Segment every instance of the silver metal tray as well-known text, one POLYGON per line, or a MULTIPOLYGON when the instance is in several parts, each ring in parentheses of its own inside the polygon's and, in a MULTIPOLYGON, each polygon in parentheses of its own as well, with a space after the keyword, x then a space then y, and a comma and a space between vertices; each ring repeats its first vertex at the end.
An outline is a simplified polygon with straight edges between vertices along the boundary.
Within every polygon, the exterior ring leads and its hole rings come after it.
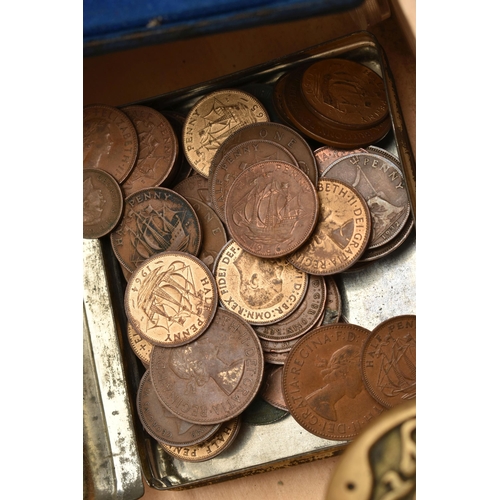
MULTIPOLYGON (((348 442, 320 439, 305 430, 289 415, 282 420, 268 425, 253 425, 243 422, 240 432, 230 447, 221 454, 206 462, 197 463, 181 461, 170 456, 144 431, 136 413, 135 399, 140 380, 145 369, 128 344, 126 319, 123 307, 123 299, 126 282, 111 247, 108 237, 86 245, 87 258, 96 261, 94 254, 102 255, 102 274, 106 276, 109 287, 109 305, 103 305, 104 313, 113 315, 119 352, 110 353, 113 364, 119 363, 123 368, 123 380, 109 373, 107 380, 111 381, 116 392, 122 392, 130 415, 118 421, 106 420, 109 439, 118 433, 129 438, 129 465, 136 459, 148 484, 159 490, 185 489, 336 455, 344 449, 348 442)), ((392 121, 392 129, 384 139, 375 145, 388 151, 400 159, 406 178, 414 218, 416 217, 415 194, 415 164, 402 116, 394 84, 384 53, 372 34, 360 32, 307 49, 231 75, 145 100, 127 104, 143 104, 164 113, 175 111, 186 114, 202 95, 221 88, 242 88, 255 95, 267 107, 272 106, 265 98, 265 91, 285 72, 303 63, 326 57, 343 57, 362 63, 374 70, 384 79, 392 121)), ((343 314, 348 321, 370 329, 386 319, 399 314, 416 314, 416 251, 415 228, 404 243, 391 254, 356 272, 348 272, 335 275, 343 300, 343 314)), ((104 407, 109 406, 109 389, 99 378, 100 392, 104 407)), ((85 285, 86 301, 92 302, 95 288, 88 279, 85 285)), ((313 150, 322 145, 308 140, 313 150)), ((272 119, 278 118, 272 109, 268 110, 272 119)), ((89 329, 103 327, 97 321, 89 329)))

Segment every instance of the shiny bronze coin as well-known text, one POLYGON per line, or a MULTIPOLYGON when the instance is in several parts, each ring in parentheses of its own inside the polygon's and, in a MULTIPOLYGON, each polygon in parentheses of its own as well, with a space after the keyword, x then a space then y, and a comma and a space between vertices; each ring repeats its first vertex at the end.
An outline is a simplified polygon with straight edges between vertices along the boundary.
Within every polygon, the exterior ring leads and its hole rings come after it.
POLYGON ((401 315, 387 320, 375 327, 365 344, 362 355, 362 369, 363 379, 368 390, 372 396, 386 408, 390 408, 405 401, 416 397, 416 315, 401 315))
POLYGON ((110 235, 112 248, 119 262, 128 270, 132 272, 143 262, 154 255, 166 251, 179 251, 186 252, 192 255, 197 255, 201 245, 201 226, 194 210, 184 197, 173 191, 165 188, 156 187, 142 190, 131 195, 125 199, 123 217, 120 223, 110 235))
POLYGON ((285 365, 284 364, 288 356, 289 352, 285 352, 264 352, 264 356, 265 362, 273 364, 281 365, 285 365))
POLYGON ((257 122, 245 126, 236 131, 225 140, 215 154, 212 161, 211 171, 219 164, 225 154, 231 149, 237 145, 245 141, 258 139, 271 141, 283 146, 294 156, 298 163, 298 167, 306 174, 314 185, 317 185, 318 174, 316 164, 315 157, 307 141, 294 129, 286 125, 274 122, 257 122))
POLYGON ((363 345, 371 332, 359 326, 338 323, 313 329, 300 339, 290 352, 284 365, 283 378, 284 397, 289 411, 299 424, 313 434, 324 439, 345 440, 355 437, 368 422, 382 413, 385 409, 369 394, 364 385, 361 370, 361 357, 363 345))
POLYGON ((171 173, 174 167, 178 154, 178 141, 170 122, 159 112, 147 106, 133 105, 121 109, 130 118, 137 132, 139 143, 137 160, 131 172, 122 184, 123 194, 127 196, 145 188, 160 186, 171 173))
POLYGON ((274 142, 257 139, 243 142, 230 149, 222 158, 220 162, 211 169, 209 179, 209 183, 211 194, 215 209, 220 218, 225 222, 225 212, 227 196, 230 188, 236 179, 245 169, 254 164, 266 160, 283 161, 298 166, 297 162, 291 153, 285 148, 279 144, 274 142))
POLYGON ((170 347, 183 345, 196 339, 208 328, 215 314, 217 306, 217 292, 214 278, 206 266, 197 258, 183 252, 164 252, 147 259, 135 270, 127 284, 124 301, 126 315, 134 330, 151 343, 160 346, 170 347))
POLYGON ((394 238, 403 227, 410 214, 410 204, 402 172, 394 162, 377 154, 367 152, 345 156, 334 162, 325 171, 322 177, 340 180, 352 186, 363 196, 367 203, 370 211, 372 223, 372 232, 368 245, 369 249, 379 247, 394 238))
POLYGON ((238 129, 250 123, 268 121, 269 117, 263 105, 253 96, 249 93, 234 89, 223 89, 212 92, 198 100, 187 115, 183 131, 183 147, 186 158, 195 171, 201 175, 208 178, 211 161, 216 151, 227 137, 238 129))
POLYGON ((282 382, 283 366, 268 365, 265 370, 262 385, 259 394, 268 403, 282 410, 288 411, 284 397, 283 392, 282 382))
POLYGON ((309 109, 321 117, 325 117, 342 126, 353 128, 366 128, 375 126, 388 116, 388 106, 383 79, 371 69, 363 65, 353 61, 342 59, 323 59, 312 64, 303 71, 301 82, 301 90, 309 109))
POLYGON ((115 107, 99 104, 84 106, 83 111, 83 168, 92 168, 104 170, 110 174, 120 183, 124 181, 131 171, 135 163, 138 152, 138 139, 136 130, 132 122, 124 112, 115 107))
POLYGON ((320 214, 319 221, 312 236, 304 246, 286 258, 297 268, 314 275, 329 275, 344 271, 351 266, 360 258, 367 246, 371 232, 371 219, 367 204, 361 195, 352 187, 341 181, 321 178, 318 184, 318 190, 320 205, 320 214))
POLYGON ((135 354, 141 361, 145 366, 149 366, 150 360, 150 356, 153 345, 149 341, 145 340, 139 333, 138 334, 129 322, 127 322, 127 334, 130 346, 135 354))
POLYGON ((321 323, 321 326, 329 325, 330 324, 339 322, 341 315, 341 296, 333 275, 325 277, 327 293, 326 302, 324 312, 321 323))
POLYGON ((331 147, 332 146, 324 146, 314 150, 314 155, 315 157, 319 175, 322 176, 327 168, 334 162, 339 159, 350 154, 363 153, 367 152, 368 148, 366 149, 361 148, 350 150, 343 150, 331 147))
POLYGON ((302 335, 314 327, 322 313, 325 305, 326 297, 326 288, 325 279, 320 276, 310 276, 306 292, 304 298, 296 310, 286 318, 272 325, 260 326, 255 326, 254 329, 261 340, 263 339, 271 341, 289 341, 302 335))
POLYGON ((200 222, 203 237, 200 251, 197 257, 213 272, 215 261, 222 248, 227 244, 227 238, 224 225, 213 209, 204 203, 196 199, 185 197, 193 208, 200 222))
POLYGON ((329 484, 325 500, 415 500, 416 496, 416 400, 411 400, 385 412, 365 427, 356 440, 349 444, 335 468, 329 484))
POLYGON ((290 254, 303 245, 309 238, 316 226, 319 212, 318 207, 318 196, 314 185, 302 171, 288 163, 277 161, 263 161, 248 167, 236 178, 229 190, 226 202, 226 221, 228 230, 233 239, 246 251, 256 256, 264 258, 279 258, 290 254))
POLYGON ((123 197, 122 192, 118 183, 110 174, 103 170, 89 168, 84 170, 83 175, 83 237, 87 239, 99 238, 111 232, 119 222, 123 212, 123 197))
POLYGON ((201 462, 209 460, 219 455, 229 447, 237 436, 241 426, 241 417, 238 416, 221 425, 217 432, 213 436, 198 444, 187 446, 171 446, 159 443, 162 449, 170 455, 180 460, 191 462, 201 462))
POLYGON ((236 313, 251 325, 265 325, 275 323, 289 316, 294 310, 298 308, 306 292, 308 280, 308 274, 297 269, 283 258, 277 259, 263 259, 252 255, 245 251, 231 239, 220 253, 216 262, 214 274, 216 281, 221 304, 226 308, 236 313))
POLYGON ((212 200, 208 178, 206 178, 197 173, 192 174, 177 184, 171 189, 185 198, 197 199, 215 210, 215 206, 212 200))
POLYGON ((147 432, 155 439, 161 443, 172 446, 190 446, 204 441, 214 435, 220 429, 220 424, 212 425, 199 425, 186 422, 172 414, 160 401, 157 396, 152 383, 149 370, 147 370, 142 377, 137 394, 137 409, 140 420, 147 432))
POLYGON ((150 367, 154 388, 161 401, 178 417, 194 423, 207 424, 223 423, 242 413, 257 393, 262 380, 264 363, 262 350, 257 336, 249 325, 233 312, 218 308, 213 320, 204 334, 188 344, 178 347, 164 348, 155 346, 152 351, 150 367))
POLYGON ((300 84, 302 69, 299 68, 283 75, 276 83, 274 97, 277 110, 286 122, 291 124, 308 137, 323 144, 343 149, 350 149, 361 148, 377 142, 387 135, 392 126, 390 116, 374 127, 363 129, 350 129, 338 127, 317 117, 304 103, 301 93, 300 84))

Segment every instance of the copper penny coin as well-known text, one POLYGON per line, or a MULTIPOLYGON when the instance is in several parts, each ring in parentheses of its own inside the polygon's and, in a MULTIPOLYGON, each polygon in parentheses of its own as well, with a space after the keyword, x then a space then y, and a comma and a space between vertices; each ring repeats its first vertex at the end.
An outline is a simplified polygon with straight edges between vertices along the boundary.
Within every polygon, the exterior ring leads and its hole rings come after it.
POLYGON ((171 413, 160 401, 157 396, 152 383, 149 370, 147 370, 142 377, 137 394, 137 407, 140 420, 147 432, 155 439, 161 443, 173 446, 187 446, 196 444, 204 441, 215 434, 220 427, 220 424, 210 425, 200 425, 187 422, 180 419, 171 413))
POLYGON ((342 126, 355 128, 360 127, 364 128, 371 127, 379 123, 388 116, 388 106, 383 79, 379 75, 369 68, 353 61, 342 59, 324 59, 311 64, 303 73, 301 83, 302 94, 310 109, 314 112, 331 120, 342 126))
POLYGON ((216 151, 228 136, 238 129, 250 123, 269 121, 269 117, 264 107, 255 97, 248 93, 237 89, 222 89, 210 93, 199 100, 188 113, 183 130, 183 147, 186 158, 195 171, 201 175, 208 178, 211 161, 216 151))
POLYGON ((264 363, 262 350, 258 338, 250 325, 233 312, 218 308, 213 321, 203 335, 188 344, 178 347, 167 348, 155 346, 152 351, 150 367, 154 388, 161 401, 177 416, 190 422, 206 425, 225 422, 242 413, 257 393, 262 380, 264 363))
POLYGON ((283 393, 282 382, 283 366, 268 365, 265 370, 262 385, 260 392, 260 396, 268 403, 280 409, 288 411, 288 410, 283 393))
POLYGON ((210 171, 209 184, 211 191, 211 195, 215 209, 220 218, 225 222, 225 209, 228 192, 234 181, 245 169, 254 164, 266 160, 283 161, 297 166, 297 162, 291 153, 285 148, 279 144, 269 141, 257 139, 243 142, 233 147, 224 155, 219 163, 210 171))
POLYGON ((401 315, 387 320, 375 327, 365 344, 362 355, 362 369, 363 379, 368 390, 372 396, 386 408, 391 408, 405 401, 416 397, 416 315, 401 315))
POLYGON ((233 311, 251 325, 265 325, 275 323, 289 316, 294 310, 298 308, 305 294, 309 277, 306 273, 296 268, 283 258, 275 259, 264 259, 248 253, 231 239, 222 250, 217 259, 214 271, 220 302, 227 309, 233 311))
POLYGON ((183 345, 196 339, 209 327, 217 308, 217 291, 213 276, 206 266, 196 257, 180 252, 162 252, 143 262, 132 274, 125 290, 125 312, 130 323, 137 333, 154 345, 170 347, 183 345))
POLYGON ((276 108, 285 121, 291 124, 308 137, 323 144, 343 149, 350 149, 361 148, 377 142, 387 135, 392 126, 390 115, 380 123, 372 127, 364 129, 349 129, 340 127, 319 118, 306 106, 301 95, 300 84, 302 68, 284 74, 276 83, 274 97, 276 108))
POLYGON ((213 209, 204 203, 196 199, 185 197, 193 208, 200 222, 203 237, 200 251, 198 257, 212 272, 214 267, 215 261, 222 248, 226 245, 227 241, 226 231, 224 225, 213 209))
POLYGON ((396 236, 402 229, 410 213, 410 203, 402 172, 394 162, 377 154, 367 152, 348 155, 335 161, 325 171, 322 178, 330 178, 340 180, 347 183, 356 189, 365 199, 370 210, 372 225, 372 232, 367 248, 376 248, 386 243, 396 236))
POLYGON ((137 132, 139 143, 137 160, 131 172, 122 184, 122 188, 125 196, 146 188, 159 186, 172 173, 178 154, 178 142, 173 128, 168 120, 159 112, 147 106, 133 105, 121 109, 130 118, 137 132))
POLYGON ((314 154, 306 140, 294 129, 286 125, 274 122, 257 122, 245 126, 236 131, 225 140, 215 154, 212 161, 211 170, 221 161, 223 156, 231 149, 235 146, 245 141, 258 139, 271 141, 283 146, 294 156, 298 163, 298 167, 309 177, 312 182, 316 187, 318 175, 315 158, 314 154))
POLYGON ((319 175, 322 176, 327 168, 335 161, 341 158, 350 154, 362 153, 367 152, 367 149, 360 148, 351 150, 343 150, 331 147, 332 146, 324 146, 314 150, 314 155, 315 157, 319 175))
POLYGON ((341 315, 341 296, 335 280, 333 276, 327 276, 325 277, 327 293, 325 308, 321 323, 321 326, 339 322, 341 315))
POLYGON ((138 139, 136 130, 132 122, 124 112, 114 107, 101 104, 83 106, 83 168, 95 168, 104 170, 110 174, 120 183, 124 181, 131 171, 135 163, 138 152, 138 139))
POLYGON ((368 422, 384 411, 384 407, 373 398, 364 386, 361 367, 361 357, 363 345, 371 332, 363 327, 338 323, 314 329, 301 338, 290 352, 284 365, 283 378, 284 397, 290 413, 301 426, 313 434, 324 439, 342 440, 354 438, 368 422))
POLYGON ((127 197, 124 203, 124 213, 121 222, 110 235, 112 247, 116 257, 125 268, 132 272, 143 262, 152 256, 165 251, 179 251, 186 252, 192 255, 197 255, 201 245, 201 228, 200 223, 192 206, 179 194, 167 188, 156 187, 141 190, 127 197))
POLYGON ((322 313, 325 305, 326 297, 326 288, 325 279, 321 276, 310 276, 306 292, 304 298, 296 310, 286 318, 272 325, 260 326, 255 326, 254 329, 260 339, 275 341, 287 341, 299 337, 314 327, 322 313))
POLYGON ((321 178, 318 184, 318 190, 320 205, 320 214, 319 221, 312 236, 306 244, 286 259, 297 268, 314 275, 331 275, 345 270, 354 264, 361 256, 367 246, 371 232, 371 222, 370 213, 366 202, 356 189, 341 181, 330 179, 321 178))
POLYGON ((185 198, 197 199, 215 210, 215 206, 212 200, 208 178, 206 178, 197 173, 194 173, 172 187, 171 189, 185 198))
POLYGON ((127 322, 127 336, 131 347, 134 353, 141 361, 145 366, 149 366, 150 360, 150 356, 153 345, 148 341, 142 337, 139 333, 137 333, 129 322, 127 322))
POLYGON ((264 352, 264 356, 265 362, 273 364, 281 365, 285 365, 284 364, 288 356, 289 352, 285 352, 264 352))
POLYGON ((253 255, 265 258, 276 258, 289 255, 304 244, 315 229, 318 217, 318 197, 315 187, 307 176, 299 169, 288 163, 277 161, 263 161, 250 166, 236 178, 229 190, 226 202, 226 221, 228 230, 233 239, 244 249, 253 255))
POLYGON ((241 417, 238 416, 222 424, 213 436, 200 443, 188 446, 171 446, 159 443, 163 450, 177 459, 189 462, 201 462, 209 460, 219 455, 231 445, 238 434, 241 427, 241 417))
POLYGON ((298 340, 301 337, 298 337, 292 340, 278 341, 273 341, 261 339, 261 345, 266 356, 266 353, 288 353, 298 340))
POLYGON ((123 197, 122 192, 118 183, 110 174, 103 170, 89 168, 84 170, 83 175, 83 237, 87 239, 99 238, 111 232, 119 222, 123 212, 123 197))

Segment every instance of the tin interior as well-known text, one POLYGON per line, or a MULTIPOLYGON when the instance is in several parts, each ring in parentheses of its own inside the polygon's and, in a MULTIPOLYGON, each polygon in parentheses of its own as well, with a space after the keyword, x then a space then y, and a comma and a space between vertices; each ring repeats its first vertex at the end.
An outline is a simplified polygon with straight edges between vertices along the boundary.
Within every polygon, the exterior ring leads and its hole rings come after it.
MULTIPOLYGON (((121 432, 131 435, 136 444, 136 452, 131 453, 130 461, 135 457, 149 485, 160 490, 183 489, 273 469, 283 466, 332 456, 342 451, 348 442, 321 439, 304 430, 289 414, 285 419, 266 425, 250 425, 244 422, 233 444, 221 454, 206 462, 188 462, 171 457, 144 431, 136 413, 135 399, 140 380, 145 369, 130 347, 127 337, 127 324, 123 306, 123 300, 126 282, 111 248, 108 236, 99 240, 97 249, 90 249, 102 253, 102 263, 109 286, 109 296, 115 321, 122 367, 129 403, 130 419, 122 423, 121 432)), ((386 137, 375 145, 388 151, 400 159, 408 186, 414 216, 415 208, 413 193, 415 167, 393 82, 383 54, 375 38, 367 32, 360 32, 313 47, 228 76, 131 104, 143 104, 162 112, 177 111, 185 115, 202 95, 221 88, 241 88, 261 98, 256 89, 261 85, 271 85, 285 72, 303 63, 326 57, 342 57, 364 64, 379 74, 385 82, 393 128, 386 137)), ((412 230, 406 241, 392 253, 355 272, 340 273, 334 277, 342 296, 343 315, 347 321, 371 329, 388 318, 403 314, 416 314, 416 250, 415 229, 412 230)), ((100 387, 104 407, 109 394, 100 387)), ((312 150, 323 145, 308 139, 312 150)), ((86 437, 94 442, 98 437, 92 434, 86 437)), ((111 423, 107 422, 108 435, 111 423)), ((276 114, 269 110, 272 117, 276 114)))

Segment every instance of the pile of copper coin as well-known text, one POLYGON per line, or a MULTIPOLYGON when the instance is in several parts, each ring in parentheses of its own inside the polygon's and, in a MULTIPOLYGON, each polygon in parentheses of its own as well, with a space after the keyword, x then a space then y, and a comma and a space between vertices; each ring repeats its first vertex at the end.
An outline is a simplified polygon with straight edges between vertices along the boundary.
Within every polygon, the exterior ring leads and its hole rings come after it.
POLYGON ((127 282, 124 305, 130 345, 146 369, 137 395, 137 410, 144 428, 167 452, 182 460, 205 461, 224 451, 237 435, 242 420, 257 404, 277 410, 263 424, 291 414, 303 428, 325 439, 350 439, 375 415, 403 400, 415 397, 415 316, 406 315, 384 321, 372 331, 345 321, 335 274, 353 272, 391 253, 404 242, 414 225, 399 159, 376 145, 392 129, 382 77, 360 63, 341 59, 324 59, 282 74, 272 89, 272 98, 266 106, 249 91, 237 88, 222 89, 205 94, 184 114, 136 105, 119 109, 102 104, 84 107, 84 238, 108 237, 127 282))

